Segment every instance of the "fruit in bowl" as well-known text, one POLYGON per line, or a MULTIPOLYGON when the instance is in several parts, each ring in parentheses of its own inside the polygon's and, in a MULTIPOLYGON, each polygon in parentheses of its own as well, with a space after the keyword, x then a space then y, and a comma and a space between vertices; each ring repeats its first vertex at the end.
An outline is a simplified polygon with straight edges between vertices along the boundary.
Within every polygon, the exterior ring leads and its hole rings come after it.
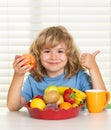
POLYGON ((59 92, 58 92, 55 90, 51 90, 47 92, 46 92, 43 97, 44 100, 46 104, 53 103, 55 103, 59 100, 60 96, 59 92))
POLYGON ((75 102, 75 93, 73 89, 69 88, 65 90, 63 94, 64 100, 64 101, 68 102, 72 104, 75 102))
POLYGON ((55 110, 59 110, 59 108, 57 104, 55 103, 49 103, 51 104, 47 104, 44 110, 49 110, 47 109, 55 110))
POLYGON ((56 90, 55 91, 59 92, 59 91, 57 87, 58 86, 52 85, 48 86, 44 91, 44 95, 47 91, 48 92, 52 90, 56 90))
POLYGON ((80 110, 84 107, 84 102, 86 97, 85 93, 81 91, 74 88, 72 88, 65 86, 58 86, 50 85, 44 90, 44 94, 42 96, 40 95, 35 96, 32 100, 25 105, 27 108, 29 112, 31 117, 39 119, 57 119, 65 119, 74 117, 78 115, 80 110), (73 102, 71 101, 72 99, 73 101, 73 102))
POLYGON ((33 101, 30 102, 30 108, 37 108, 41 110, 45 110, 44 109, 46 105, 43 99, 39 98, 35 98, 31 100, 33 101))
POLYGON ((60 109, 64 109, 67 110, 73 107, 71 103, 67 102, 62 102, 59 106, 60 109))
MULTIPOLYGON (((59 85, 59 87, 52 85, 48 86, 44 91, 44 92, 43 96, 39 95, 36 96, 32 99, 40 98, 42 101, 42 103, 39 100, 38 102, 36 101, 37 102, 33 104, 35 105, 31 105, 32 104, 34 103, 30 102, 30 103, 31 108, 38 108, 40 107, 41 110, 45 110, 45 108, 54 108, 54 109, 58 107, 60 109, 68 109, 72 107, 78 108, 76 107, 78 107, 82 104, 84 104, 85 98, 86 97, 85 93, 81 91, 74 88, 70 88, 66 86, 62 87, 64 86, 60 87, 59 85), (44 104, 41 108, 39 105, 41 104, 44 104)), ((35 102, 33 100, 31 101, 35 102)))
POLYGON ((64 103, 64 100, 63 95, 60 95, 60 97, 56 103, 58 105, 60 105, 63 101, 64 103))

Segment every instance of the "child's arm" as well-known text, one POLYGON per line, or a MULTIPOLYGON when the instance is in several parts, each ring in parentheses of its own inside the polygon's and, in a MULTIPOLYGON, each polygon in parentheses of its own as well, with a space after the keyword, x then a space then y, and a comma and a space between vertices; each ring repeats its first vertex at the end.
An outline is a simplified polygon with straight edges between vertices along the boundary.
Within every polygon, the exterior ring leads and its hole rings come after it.
POLYGON ((15 59, 14 64, 13 62, 14 73, 12 81, 8 92, 7 101, 7 105, 9 110, 12 111, 17 111, 24 105, 26 101, 25 100, 21 95, 22 87, 23 82, 25 73, 29 71, 30 70, 30 66, 29 65, 25 65, 25 66, 23 65, 27 62, 26 59, 22 56, 16 56, 15 59))
POLYGON ((106 88, 103 80, 99 69, 97 64, 95 60, 96 55, 101 52, 99 51, 95 51, 94 53, 90 54, 91 53, 86 53, 82 54, 81 58, 81 62, 82 66, 88 69, 91 77, 92 83, 93 90, 94 89, 101 89, 106 90, 106 88))

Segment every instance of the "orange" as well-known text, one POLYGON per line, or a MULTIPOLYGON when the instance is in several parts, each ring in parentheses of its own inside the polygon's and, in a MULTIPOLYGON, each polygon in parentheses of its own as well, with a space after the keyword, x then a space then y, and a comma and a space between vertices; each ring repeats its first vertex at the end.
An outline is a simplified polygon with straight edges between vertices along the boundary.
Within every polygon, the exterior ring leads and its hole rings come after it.
POLYGON ((72 105, 68 102, 62 102, 59 106, 60 109, 66 109, 66 110, 72 107, 72 105))
POLYGON ((38 108, 42 110, 44 109, 46 105, 44 101, 42 101, 44 100, 39 98, 35 98, 31 101, 30 106, 32 108, 38 108))

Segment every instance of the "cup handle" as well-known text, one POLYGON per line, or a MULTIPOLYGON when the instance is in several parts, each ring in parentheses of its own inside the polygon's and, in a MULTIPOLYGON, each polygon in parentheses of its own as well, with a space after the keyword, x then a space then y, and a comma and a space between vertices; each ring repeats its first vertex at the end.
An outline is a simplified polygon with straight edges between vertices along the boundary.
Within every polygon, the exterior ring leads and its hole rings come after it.
POLYGON ((110 92, 106 91, 106 101, 104 105, 104 108, 106 108, 110 99, 110 92))

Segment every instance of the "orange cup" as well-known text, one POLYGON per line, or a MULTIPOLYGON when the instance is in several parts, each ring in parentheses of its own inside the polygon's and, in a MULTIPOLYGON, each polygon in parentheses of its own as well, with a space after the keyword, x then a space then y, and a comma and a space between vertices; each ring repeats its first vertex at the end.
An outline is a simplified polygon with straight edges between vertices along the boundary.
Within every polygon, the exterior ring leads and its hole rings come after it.
POLYGON ((93 113, 97 113, 102 112, 103 109, 106 108, 110 99, 110 92, 102 90, 92 89, 91 90, 87 90, 86 93, 86 104, 89 112, 93 113))

